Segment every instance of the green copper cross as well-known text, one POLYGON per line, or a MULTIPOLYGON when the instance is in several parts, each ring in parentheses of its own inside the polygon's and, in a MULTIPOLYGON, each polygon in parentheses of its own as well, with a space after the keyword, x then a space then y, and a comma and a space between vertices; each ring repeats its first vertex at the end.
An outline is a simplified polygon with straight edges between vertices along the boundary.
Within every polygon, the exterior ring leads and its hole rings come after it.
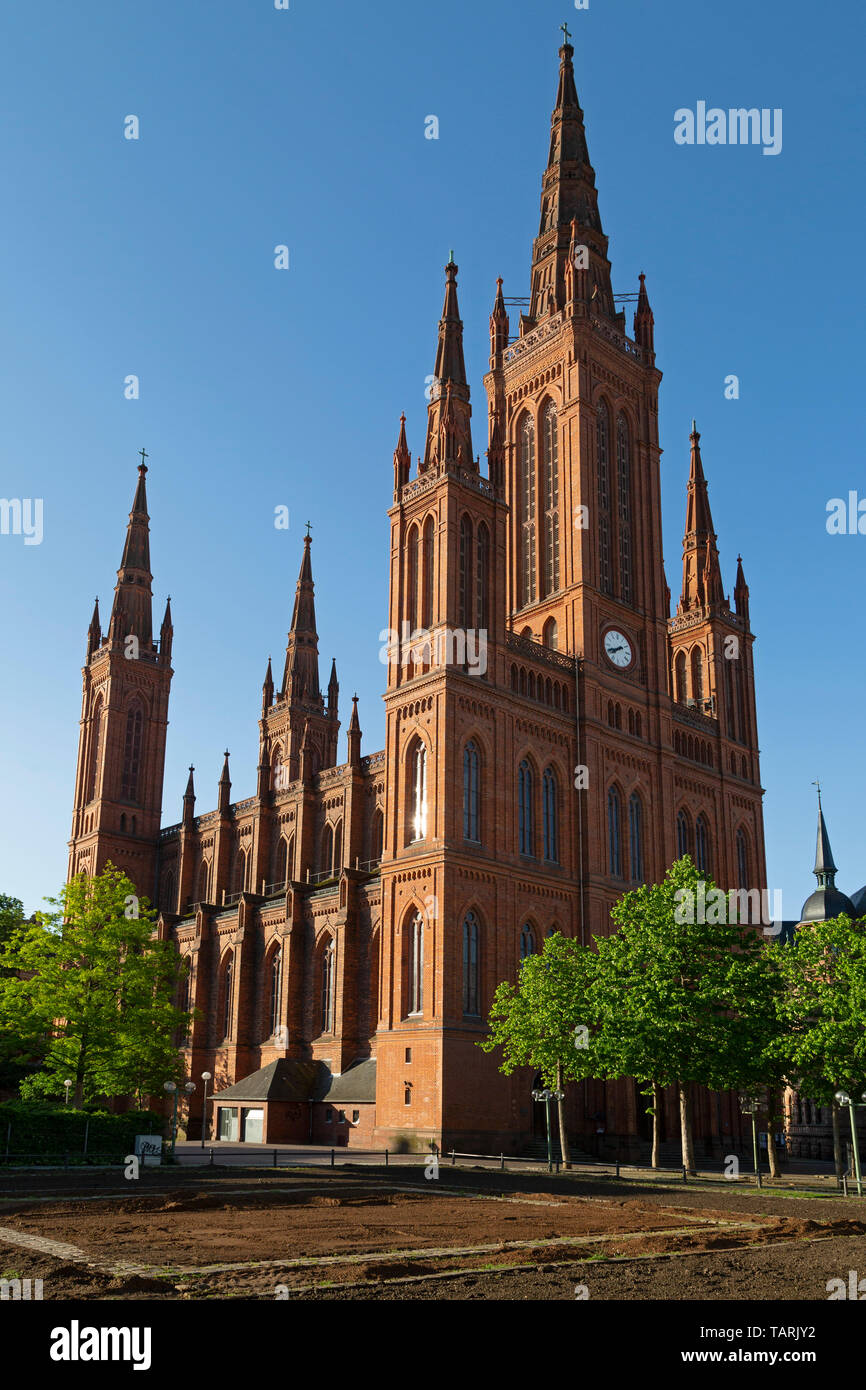
POLYGON ((560 27, 565 37, 565 43, 569 44, 572 36, 568 28, 567 23, 565 23, 560 27))
POLYGON ((149 457, 144 448, 139 452, 141 457, 142 463, 143 467, 146 457, 149 457))
POLYGON ((311 523, 308 522, 304 524, 306 525, 306 533, 309 538, 311 531, 311 523))

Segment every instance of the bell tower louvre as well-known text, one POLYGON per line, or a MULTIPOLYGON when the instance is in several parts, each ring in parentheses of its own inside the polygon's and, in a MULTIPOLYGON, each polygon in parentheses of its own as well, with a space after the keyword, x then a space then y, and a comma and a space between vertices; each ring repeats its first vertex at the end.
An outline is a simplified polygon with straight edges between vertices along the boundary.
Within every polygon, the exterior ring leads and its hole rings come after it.
MULTIPOLYGON (((725 597, 698 432, 692 429, 681 599, 673 617, 664 567, 654 317, 643 272, 638 277, 631 337, 617 302, 570 45, 560 47, 558 84, 524 313, 495 281, 487 376, 487 469, 475 454, 455 255, 448 257, 423 450, 413 471, 406 417, 401 416, 389 484, 389 597, 384 642, 386 749, 363 756, 356 699, 340 763, 337 663, 322 693, 309 534, 305 537, 282 675, 268 660, 262 691, 255 796, 233 803, 226 753, 216 809, 197 816, 191 768, 179 824, 158 830, 172 635, 168 611, 158 647, 152 640, 143 461, 108 638, 102 639, 97 608, 90 628, 70 870, 98 871, 108 857, 156 882, 161 925, 190 963, 189 1003, 201 1012, 184 1050, 192 1073, 213 1072, 216 1133, 243 1138, 244 1106, 262 1090, 262 1139, 390 1146, 399 1139, 493 1152, 518 1150, 542 1131, 545 1116, 532 1099, 533 1075, 501 1076, 494 1057, 479 1050, 494 990, 556 931, 586 941, 611 932, 610 908, 627 889, 659 880, 684 852, 723 888, 766 887, 748 586, 739 560, 732 607, 725 597), (138 748, 135 830, 130 830, 129 771, 138 748), (141 659, 127 663, 121 640, 137 636, 141 659)), ((633 1150, 649 1136, 645 1104, 631 1080, 568 1088, 570 1135, 633 1150)), ((743 1123, 734 1097, 695 1097, 696 1134, 710 1145, 731 1144, 743 1123)), ((678 1131, 677 1099, 665 1095, 662 1123, 671 1139, 678 1131)))

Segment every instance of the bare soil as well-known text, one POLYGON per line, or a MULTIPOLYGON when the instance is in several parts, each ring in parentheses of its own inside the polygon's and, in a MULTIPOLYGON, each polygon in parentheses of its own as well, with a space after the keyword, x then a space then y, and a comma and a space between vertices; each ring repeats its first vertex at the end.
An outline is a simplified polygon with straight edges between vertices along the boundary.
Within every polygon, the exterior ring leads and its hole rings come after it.
POLYGON ((43 1279, 45 1299, 204 1299, 574 1300, 577 1295, 606 1300, 827 1299, 826 1281, 866 1267, 866 1200, 777 1196, 740 1187, 658 1184, 447 1169, 436 1182, 425 1182, 419 1171, 363 1169, 208 1175, 146 1170, 133 1192, 113 1174, 19 1175, 1 1182, 0 1276, 43 1279), (19 1246, 17 1237, 47 1242, 38 1249, 19 1246), (56 1251, 48 1242, 64 1242, 68 1250, 56 1251))

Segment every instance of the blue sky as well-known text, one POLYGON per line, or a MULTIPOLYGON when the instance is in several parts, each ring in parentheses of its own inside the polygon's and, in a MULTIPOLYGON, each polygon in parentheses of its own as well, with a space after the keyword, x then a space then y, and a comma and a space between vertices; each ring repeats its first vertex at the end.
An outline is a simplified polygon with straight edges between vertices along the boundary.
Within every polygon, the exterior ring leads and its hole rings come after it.
POLYGON ((863 224, 862 7, 849 0, 821 10, 802 1, 594 0, 581 12, 568 0, 348 4, 295 0, 282 12, 269 0, 152 0, 146 5, 45 3, 6 9, 0 24, 0 146, 6 211, 0 227, 0 495, 45 499, 42 545, 0 535, 0 619, 5 676, 0 687, 0 888, 35 908, 65 877, 86 631, 95 593, 108 612, 140 448, 148 448, 156 620, 170 591, 176 627, 163 822, 179 820, 188 763, 194 762, 201 812, 214 805, 223 747, 231 748, 234 797, 254 792, 260 689, 269 652, 281 664, 306 520, 312 521, 323 681, 337 656, 345 721, 356 689, 367 753, 384 744, 378 633, 386 622, 387 522, 399 412, 406 410, 412 454, 420 452, 447 250, 455 248, 476 414, 476 449, 482 452, 488 316, 498 273, 509 295, 525 295, 555 88, 560 24, 568 19, 616 292, 633 293, 644 270, 657 322, 666 570, 677 598, 691 417, 697 418, 727 587, 741 549, 752 596, 769 874, 792 917, 813 885, 814 778, 820 775, 841 886, 851 892, 866 881, 861 822, 866 536, 826 534, 827 500, 866 487, 863 464, 863 333, 859 301, 863 224), (674 144, 674 112, 703 100, 710 106, 783 108, 783 152, 674 144), (275 245, 290 247, 290 270, 273 269, 275 245), (273 528, 274 506, 290 507, 290 530, 273 528), (123 139, 124 117, 139 116, 140 140, 123 139), (740 400, 724 399, 727 374, 740 377, 740 400), (440 118, 439 141, 423 138, 428 114, 440 118), (140 399, 124 399, 127 375, 140 377, 140 399))

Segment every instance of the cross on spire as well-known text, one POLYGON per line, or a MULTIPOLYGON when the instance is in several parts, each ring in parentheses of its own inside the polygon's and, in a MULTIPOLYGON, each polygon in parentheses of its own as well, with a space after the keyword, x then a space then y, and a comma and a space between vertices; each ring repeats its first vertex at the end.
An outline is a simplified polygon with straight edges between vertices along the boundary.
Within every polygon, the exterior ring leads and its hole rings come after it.
POLYGON ((306 526, 306 533, 308 538, 310 537, 311 529, 311 524, 308 520, 305 524, 306 526))
POLYGON ((145 459, 149 456, 144 448, 139 451, 141 458, 141 463, 140 467, 146 468, 145 459))
POLYGON ((563 32, 566 44, 569 44, 572 36, 568 28, 567 22, 561 26, 561 31, 563 32))

